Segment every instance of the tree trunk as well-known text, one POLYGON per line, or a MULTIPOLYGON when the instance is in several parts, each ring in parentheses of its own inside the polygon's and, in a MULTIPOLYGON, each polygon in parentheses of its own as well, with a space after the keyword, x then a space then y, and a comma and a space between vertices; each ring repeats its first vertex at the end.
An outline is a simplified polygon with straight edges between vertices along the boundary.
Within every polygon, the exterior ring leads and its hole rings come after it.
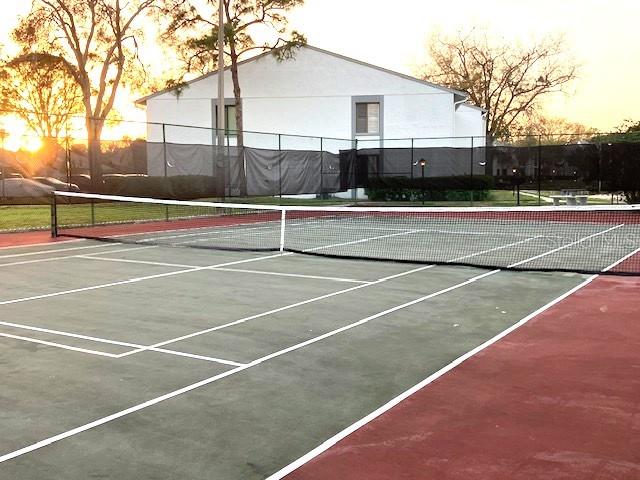
POLYGON ((102 176, 101 153, 100 142, 102 130, 104 125, 104 121, 100 119, 95 119, 90 117, 86 119, 87 133, 88 133, 87 142, 89 169, 91 178, 91 190, 95 193, 99 193, 102 188, 102 176))
POLYGON ((247 187, 246 162, 244 152, 244 140, 243 135, 244 131, 243 124, 243 113, 241 91, 238 72, 238 59, 233 42, 231 45, 231 69, 236 112, 237 136, 237 143, 238 159, 240 171, 240 186, 240 196, 247 196, 247 187))

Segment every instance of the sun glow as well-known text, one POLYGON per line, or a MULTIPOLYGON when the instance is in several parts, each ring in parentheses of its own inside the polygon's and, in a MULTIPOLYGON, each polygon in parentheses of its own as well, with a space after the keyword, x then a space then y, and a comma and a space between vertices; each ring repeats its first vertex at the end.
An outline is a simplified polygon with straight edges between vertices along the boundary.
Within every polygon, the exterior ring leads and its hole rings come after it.
POLYGON ((32 152, 36 152, 42 148, 43 143, 40 137, 30 132, 24 123, 19 118, 8 116, 1 119, 0 124, 0 129, 1 133, 0 140, 0 148, 13 152, 23 151, 32 152))

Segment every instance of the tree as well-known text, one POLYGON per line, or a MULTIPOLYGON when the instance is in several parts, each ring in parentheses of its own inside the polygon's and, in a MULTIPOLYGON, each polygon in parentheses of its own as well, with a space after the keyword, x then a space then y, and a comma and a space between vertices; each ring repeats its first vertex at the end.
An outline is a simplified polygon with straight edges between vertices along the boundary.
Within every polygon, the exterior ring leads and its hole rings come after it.
POLYGON ((4 112, 13 113, 24 121, 31 130, 41 137, 58 138, 68 126, 71 117, 82 113, 82 93, 73 75, 73 70, 63 58, 45 53, 31 53, 14 58, 7 62, 0 71, 0 97, 1 107, 4 112))
POLYGON ((614 132, 594 136, 591 141, 599 145, 601 155, 600 168, 602 176, 606 178, 608 188, 622 192, 626 202, 632 204, 640 204, 640 121, 625 120, 614 132))
POLYGON ((423 79, 469 93, 470 102, 487 109, 487 135, 496 138, 509 137, 517 121, 530 110, 539 106, 541 99, 551 93, 561 91, 576 78, 577 66, 566 54, 562 37, 551 37, 527 46, 516 45, 503 41, 490 40, 487 31, 475 29, 468 34, 460 32, 450 37, 437 33, 431 37, 428 46, 431 61, 423 68, 423 79))
POLYGON ((80 89, 87 131, 89 157, 93 186, 97 187, 101 173, 99 161, 101 135, 106 120, 113 107, 119 89, 124 83, 134 86, 141 81, 141 64, 138 60, 138 40, 142 35, 139 19, 149 10, 157 6, 158 0, 64 0, 32 0, 31 12, 21 20, 13 32, 13 38, 22 49, 24 54, 36 52, 46 52, 64 59, 72 76, 80 89))
POLYGON ((531 109, 530 111, 523 114, 518 120, 511 130, 512 142, 515 144, 524 142, 525 143, 529 140, 540 141, 546 144, 560 144, 575 143, 579 141, 587 141, 597 133, 597 129, 561 118, 551 117, 545 115, 537 109, 531 109))
MULTIPOLYGON (((241 88, 237 65, 243 58, 253 54, 271 51, 280 59, 290 58, 298 47, 306 43, 306 38, 300 32, 288 30, 288 22, 285 14, 292 9, 303 4, 305 0, 220 0, 224 2, 225 20, 224 30, 225 42, 225 56, 231 71, 235 104, 238 146, 242 148, 243 116, 241 88), (271 42, 258 43, 254 37, 258 28, 269 31, 273 38, 271 42)), ((206 11, 199 7, 199 2, 192 0, 174 0, 163 13, 170 16, 172 20, 163 36, 165 42, 180 49, 180 54, 185 63, 185 73, 196 71, 202 73, 215 67, 220 59, 217 49, 218 21, 216 14, 219 0, 208 0, 206 11)))

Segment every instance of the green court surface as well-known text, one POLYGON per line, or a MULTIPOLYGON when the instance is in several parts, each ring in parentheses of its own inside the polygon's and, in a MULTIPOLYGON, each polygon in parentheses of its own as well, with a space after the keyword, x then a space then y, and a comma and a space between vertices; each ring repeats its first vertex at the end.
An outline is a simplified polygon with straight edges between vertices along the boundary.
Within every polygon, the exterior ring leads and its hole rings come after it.
POLYGON ((293 254, 246 253, 104 243, 82 240, 44 246, 0 249, 0 369, 3 381, 0 397, 0 478, 12 479, 222 479, 265 479, 385 403, 582 283, 588 277, 576 274, 491 271, 464 267, 417 265, 322 258, 293 254))

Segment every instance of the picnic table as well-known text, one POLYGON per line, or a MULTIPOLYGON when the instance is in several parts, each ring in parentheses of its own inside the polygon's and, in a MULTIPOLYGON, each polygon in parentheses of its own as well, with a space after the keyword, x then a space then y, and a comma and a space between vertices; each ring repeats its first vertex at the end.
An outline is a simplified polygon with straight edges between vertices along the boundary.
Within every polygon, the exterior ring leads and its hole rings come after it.
POLYGON ((563 200, 567 205, 587 205, 589 194, 588 196, 588 191, 580 190, 562 190, 559 195, 551 195, 550 197, 553 201, 556 206, 560 205, 563 200))

